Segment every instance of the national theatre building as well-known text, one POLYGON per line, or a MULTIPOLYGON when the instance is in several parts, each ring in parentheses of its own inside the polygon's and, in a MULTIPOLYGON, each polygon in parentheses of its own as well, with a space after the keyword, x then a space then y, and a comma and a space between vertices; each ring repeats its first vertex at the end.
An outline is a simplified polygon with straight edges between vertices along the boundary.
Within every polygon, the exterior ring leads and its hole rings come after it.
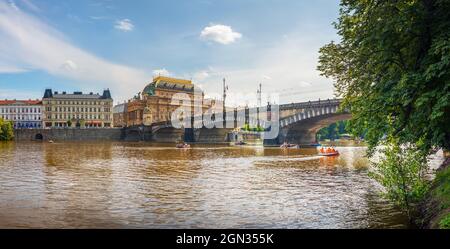
POLYGON ((172 113, 177 109, 182 106, 183 101, 172 101, 172 97, 178 93, 183 93, 188 97, 184 103, 189 103, 189 107, 193 116, 194 108, 201 108, 202 112, 208 109, 212 105, 206 105, 204 102, 204 96, 203 92, 200 92, 201 101, 194 101, 194 85, 191 80, 179 79, 161 76, 159 76, 154 78, 152 82, 145 86, 142 92, 140 93, 132 99, 128 101, 127 109, 128 115, 127 126, 146 125, 150 125, 155 123, 170 122, 172 113))

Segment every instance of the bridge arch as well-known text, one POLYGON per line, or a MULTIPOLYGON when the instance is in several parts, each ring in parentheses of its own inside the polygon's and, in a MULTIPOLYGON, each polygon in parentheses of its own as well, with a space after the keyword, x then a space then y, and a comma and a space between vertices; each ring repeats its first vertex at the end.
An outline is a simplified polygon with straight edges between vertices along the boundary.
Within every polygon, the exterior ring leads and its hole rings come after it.
MULTIPOLYGON (((288 124, 281 128, 280 133, 278 137, 278 143, 289 142, 287 143, 304 144, 309 144, 317 142, 316 139, 316 135, 319 130, 339 121, 347 120, 351 119, 351 114, 347 113, 330 113, 326 114, 312 116, 311 117, 295 121, 288 124)), ((293 117, 292 120, 296 120, 293 117)))

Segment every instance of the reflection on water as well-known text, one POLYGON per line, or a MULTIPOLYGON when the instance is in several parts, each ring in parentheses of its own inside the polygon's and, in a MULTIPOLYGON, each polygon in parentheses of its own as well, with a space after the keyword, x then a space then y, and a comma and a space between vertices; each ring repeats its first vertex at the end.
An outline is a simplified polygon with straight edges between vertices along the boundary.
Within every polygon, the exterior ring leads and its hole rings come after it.
POLYGON ((405 227, 407 222, 405 217, 378 196, 376 184, 367 177, 367 160, 363 157, 365 149, 360 147, 339 147, 340 157, 318 157, 316 149, 281 150, 277 148, 266 148, 209 146, 196 146, 191 150, 176 149, 169 145, 138 143, 0 143, 0 228, 20 227, 35 228, 370 228, 385 227, 392 228, 405 227))

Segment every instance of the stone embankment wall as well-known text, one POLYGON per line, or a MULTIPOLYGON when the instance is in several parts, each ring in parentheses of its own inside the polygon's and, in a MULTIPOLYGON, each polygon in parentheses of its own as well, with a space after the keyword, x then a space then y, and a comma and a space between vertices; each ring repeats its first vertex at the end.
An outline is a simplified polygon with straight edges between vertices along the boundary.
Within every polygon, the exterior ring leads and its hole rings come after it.
POLYGON ((40 140, 47 141, 51 140, 56 141, 118 141, 123 139, 123 133, 122 129, 118 128, 98 128, 86 129, 68 128, 63 129, 18 129, 14 131, 16 141, 29 141, 40 140))

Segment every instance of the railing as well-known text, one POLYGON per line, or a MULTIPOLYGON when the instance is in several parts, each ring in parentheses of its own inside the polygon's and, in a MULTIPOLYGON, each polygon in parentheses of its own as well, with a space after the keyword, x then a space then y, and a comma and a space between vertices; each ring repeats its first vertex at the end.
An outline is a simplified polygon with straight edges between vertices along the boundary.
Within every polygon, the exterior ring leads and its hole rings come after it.
POLYGON ((312 108, 323 107, 340 105, 341 103, 341 99, 329 99, 325 100, 311 101, 298 103, 284 104, 279 106, 280 110, 298 109, 307 108, 312 108))

